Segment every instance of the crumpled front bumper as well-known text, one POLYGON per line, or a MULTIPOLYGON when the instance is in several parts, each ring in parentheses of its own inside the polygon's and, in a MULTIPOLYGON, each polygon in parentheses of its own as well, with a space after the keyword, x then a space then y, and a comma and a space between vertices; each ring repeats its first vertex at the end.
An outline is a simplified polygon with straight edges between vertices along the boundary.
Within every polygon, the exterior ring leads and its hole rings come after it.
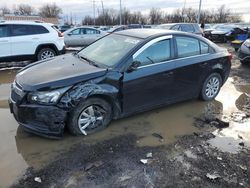
POLYGON ((32 104, 22 104, 18 105, 13 101, 9 98, 9 104, 10 110, 13 114, 18 123, 27 131, 41 136, 53 138, 59 138, 63 136, 67 113, 66 111, 55 106, 36 105, 32 104))

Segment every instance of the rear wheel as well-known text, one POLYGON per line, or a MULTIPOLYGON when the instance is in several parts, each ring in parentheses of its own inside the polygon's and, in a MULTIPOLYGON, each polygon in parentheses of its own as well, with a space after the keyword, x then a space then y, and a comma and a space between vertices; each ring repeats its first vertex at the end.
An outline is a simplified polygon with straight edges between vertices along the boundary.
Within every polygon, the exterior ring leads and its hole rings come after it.
POLYGON ((54 57, 55 55, 56 57, 56 53, 53 49, 49 48, 42 48, 37 54, 37 59, 39 60, 43 60, 54 57))
POLYGON ((200 98, 206 101, 209 101, 214 99, 218 94, 222 85, 222 79, 219 73, 211 73, 204 82, 203 85, 200 96, 202 97, 200 98))
POLYGON ((85 101, 81 103, 71 112, 70 117, 68 124, 69 131, 74 135, 85 135, 94 133, 103 129, 106 128, 112 119, 112 109, 109 103, 106 102, 106 101, 99 98, 90 98, 85 101))

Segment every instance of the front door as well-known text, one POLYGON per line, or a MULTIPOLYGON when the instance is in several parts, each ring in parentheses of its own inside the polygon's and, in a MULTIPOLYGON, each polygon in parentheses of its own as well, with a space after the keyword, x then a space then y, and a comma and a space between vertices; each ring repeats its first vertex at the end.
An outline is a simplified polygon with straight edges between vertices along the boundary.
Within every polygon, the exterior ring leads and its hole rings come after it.
POLYGON ((171 36, 166 36, 164 37, 160 37, 149 42, 136 52, 133 57, 133 61, 140 62, 141 65, 135 70, 131 72, 125 72, 123 82, 123 110, 125 114, 128 113, 139 111, 155 106, 169 102, 172 98, 173 84, 173 78, 174 61, 171 60, 173 56, 172 51, 172 41, 171 36))
POLYGON ((10 43, 11 38, 9 36, 9 26, 7 25, 0 25, 0 58, 2 57, 6 57, 11 56, 11 41, 10 43))

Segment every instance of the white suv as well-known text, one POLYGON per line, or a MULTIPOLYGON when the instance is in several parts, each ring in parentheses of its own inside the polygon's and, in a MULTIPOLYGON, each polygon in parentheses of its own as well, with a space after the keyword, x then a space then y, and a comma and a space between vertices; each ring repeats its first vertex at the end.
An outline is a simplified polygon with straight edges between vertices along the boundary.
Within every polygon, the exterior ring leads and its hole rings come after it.
POLYGON ((37 22, 25 21, 0 21, 0 62, 6 61, 21 60, 41 60, 53 57, 57 55, 65 53, 65 47, 63 34, 58 31, 53 24, 37 22))

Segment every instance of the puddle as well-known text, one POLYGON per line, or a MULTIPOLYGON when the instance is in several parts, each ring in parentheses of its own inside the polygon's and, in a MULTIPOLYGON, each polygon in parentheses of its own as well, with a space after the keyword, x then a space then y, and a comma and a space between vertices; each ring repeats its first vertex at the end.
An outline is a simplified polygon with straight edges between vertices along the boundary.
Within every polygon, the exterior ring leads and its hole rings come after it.
POLYGON ((208 141, 212 146, 216 147, 222 151, 227 152, 229 152, 235 154, 241 150, 242 148, 242 144, 239 143, 244 143, 244 147, 246 147, 250 148, 250 121, 244 123, 240 123, 232 122, 229 127, 221 130, 217 130, 213 133, 216 137, 208 141))
MULTIPOLYGON (((86 137, 76 137, 66 134, 62 140, 52 140, 40 137, 24 132, 18 125, 9 111, 7 101, 9 96, 10 86, 17 71, 15 70, 5 70, 0 72, 0 144, 0 187, 7 187, 21 175, 27 167, 32 167, 35 169, 39 169, 47 164, 61 154, 67 151, 77 143, 94 144, 113 137, 129 133, 135 134, 139 137, 137 144, 140 146, 155 146, 167 144, 175 142, 181 136, 191 134, 199 129, 193 126, 194 121, 194 117, 198 117, 202 114, 209 113, 214 109, 219 114, 223 113, 229 114, 242 106, 237 104, 244 104, 244 99, 236 101, 243 93, 245 87, 236 89, 232 83, 232 79, 228 81, 226 85, 222 89, 216 100, 209 102, 204 102, 197 100, 190 101, 168 106, 163 108, 140 114, 119 120, 113 121, 109 127, 103 131, 86 137), (163 141, 151 134, 156 133, 163 137, 163 141)), ((193 157, 189 152, 186 156, 193 157)))

